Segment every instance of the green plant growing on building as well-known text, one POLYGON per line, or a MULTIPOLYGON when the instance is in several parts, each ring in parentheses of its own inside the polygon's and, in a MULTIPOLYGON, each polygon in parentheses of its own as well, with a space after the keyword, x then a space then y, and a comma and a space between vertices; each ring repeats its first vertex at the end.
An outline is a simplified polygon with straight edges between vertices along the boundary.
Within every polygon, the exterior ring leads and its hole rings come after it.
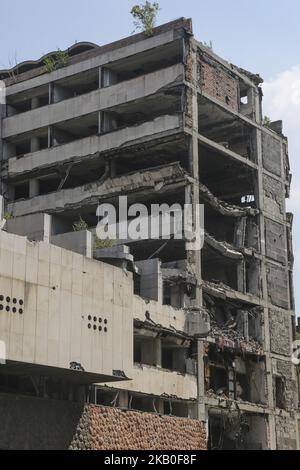
POLYGON ((114 241, 110 239, 101 239, 97 237, 96 237, 94 245, 95 249, 99 249, 110 248, 114 245, 114 241))
POLYGON ((134 19, 135 32, 138 30, 142 30, 146 36, 150 36, 153 34, 153 30, 155 26, 157 14, 160 9, 159 4, 156 2, 152 3, 146 0, 145 4, 136 5, 132 8, 131 13, 134 19))
POLYGON ((75 224, 72 225, 73 231, 75 231, 76 232, 86 230, 88 229, 88 225, 81 216, 80 216, 79 220, 73 223, 75 224))
POLYGON ((13 217, 13 215, 11 213, 5 212, 3 218, 7 221, 12 219, 13 217))
POLYGON ((69 61, 69 56, 67 52, 61 51, 59 48, 57 52, 55 55, 51 56, 45 58, 43 62, 46 69, 48 73, 50 73, 67 65, 69 61))
POLYGON ((263 126, 268 127, 270 127, 271 121, 272 123, 271 119, 267 116, 264 116, 263 121, 263 126))
POLYGON ((67 66, 69 61, 69 57, 68 53, 59 49, 58 50, 56 56, 56 58, 57 68, 61 68, 67 66))

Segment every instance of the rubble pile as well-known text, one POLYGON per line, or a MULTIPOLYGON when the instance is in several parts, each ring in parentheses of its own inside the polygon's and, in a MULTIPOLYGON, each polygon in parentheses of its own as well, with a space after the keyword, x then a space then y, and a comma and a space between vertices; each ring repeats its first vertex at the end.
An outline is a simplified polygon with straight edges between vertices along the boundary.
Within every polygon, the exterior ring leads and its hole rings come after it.
POLYGON ((204 423, 196 420, 159 415, 134 411, 125 411, 115 408, 111 408, 92 405, 86 405, 72 442, 70 446, 70 450, 185 450, 206 450, 206 433, 204 423))
POLYGON ((210 334, 215 340, 218 348, 223 349, 224 347, 236 350, 237 349, 247 353, 253 353, 259 355, 263 355, 263 349, 261 345, 255 340, 251 338, 247 339, 240 333, 234 329, 224 328, 219 327, 215 322, 211 322, 211 329, 210 334))

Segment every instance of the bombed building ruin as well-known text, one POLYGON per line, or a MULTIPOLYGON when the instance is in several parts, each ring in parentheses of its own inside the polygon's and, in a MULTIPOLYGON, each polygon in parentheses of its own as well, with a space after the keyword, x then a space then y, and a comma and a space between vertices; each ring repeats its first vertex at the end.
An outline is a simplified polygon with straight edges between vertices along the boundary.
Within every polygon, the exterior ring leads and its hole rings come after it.
POLYGON ((6 88, 6 103, 0 105, 0 183, 1 205, 0 258, 0 321, 1 363, 0 370, 0 449, 296 449, 299 445, 298 385, 297 370, 291 361, 292 344, 295 337, 293 281, 292 214, 285 212, 291 179, 287 140, 282 131, 282 121, 263 124, 261 77, 227 62, 193 37, 191 20, 182 18, 155 28, 150 38, 141 33, 101 47, 91 43, 78 43, 68 49, 66 63, 48 70, 44 57, 0 72, 0 79, 6 88), (186 238, 119 240, 104 245, 96 236, 98 204, 107 202, 117 208, 120 196, 127 196, 129 204, 203 205, 204 209, 204 242, 201 250, 192 250, 186 238))

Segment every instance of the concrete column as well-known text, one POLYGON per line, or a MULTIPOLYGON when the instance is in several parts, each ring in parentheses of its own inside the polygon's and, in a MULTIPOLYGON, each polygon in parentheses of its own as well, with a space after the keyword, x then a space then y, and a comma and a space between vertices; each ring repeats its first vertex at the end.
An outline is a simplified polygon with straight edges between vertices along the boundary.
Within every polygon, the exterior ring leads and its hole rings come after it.
POLYGON ((186 373, 186 362, 187 352, 186 348, 174 348, 173 353, 173 364, 176 364, 176 369, 180 371, 182 373, 186 373))
POLYGON ((32 137, 31 140, 31 152, 35 152, 39 150, 40 149, 39 138, 37 137, 32 137))
POLYGON ((155 365, 158 367, 162 367, 162 351, 161 338, 156 338, 154 344, 154 345, 155 365))
POLYGON ((0 231, 1 231, 5 224, 4 222, 3 224, 4 212, 5 214, 4 209, 4 199, 2 195, 0 195, 0 231))
POLYGON ((48 214, 44 214, 44 236, 43 241, 46 243, 50 243, 52 230, 52 216, 48 214))
POLYGON ((140 269, 141 274, 140 291, 140 295, 146 299, 158 301, 161 304, 163 300, 163 284, 161 268, 161 261, 158 259, 151 259, 148 260, 136 262, 137 267, 140 269))
POLYGON ((31 109, 35 109, 39 107, 39 98, 37 97, 33 97, 31 100, 31 109))
POLYGON ((31 198, 35 197, 39 195, 39 180, 35 178, 36 179, 31 179, 29 183, 29 197, 31 198))
POLYGON ((158 413, 162 415, 164 414, 164 401, 161 399, 157 399, 156 402, 156 408, 158 413))
POLYGON ((198 400, 198 419, 204 421, 206 418, 206 412, 204 403, 205 393, 205 382, 204 377, 205 379, 204 368, 204 343, 199 338, 197 341, 197 366, 198 400))
POLYGON ((109 161, 110 169, 110 178, 114 178, 116 175, 116 161, 117 160, 113 159, 109 161))
POLYGON ((93 257, 93 239, 92 232, 91 232, 87 230, 86 233, 86 257, 91 258, 93 257))
POLYGON ((107 87, 117 83, 117 77, 116 73, 104 67, 100 67, 99 72, 99 78, 100 88, 107 87))
POLYGON ((3 160, 6 160, 16 155, 16 147, 14 144, 7 142, 3 142, 3 160))
POLYGON ((122 408, 128 408, 128 392, 126 391, 120 391, 119 396, 119 401, 118 406, 122 408))

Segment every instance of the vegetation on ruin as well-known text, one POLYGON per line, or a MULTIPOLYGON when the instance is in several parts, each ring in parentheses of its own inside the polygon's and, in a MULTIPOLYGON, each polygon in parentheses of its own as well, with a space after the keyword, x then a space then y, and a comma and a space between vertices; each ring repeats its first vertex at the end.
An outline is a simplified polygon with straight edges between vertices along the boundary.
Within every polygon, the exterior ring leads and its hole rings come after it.
POLYGON ((269 117, 265 115, 263 119, 263 126, 268 127, 270 127, 271 121, 271 119, 269 117))
POLYGON ((81 231, 86 230, 88 229, 88 225, 80 215, 80 217, 78 221, 77 221, 72 225, 73 231, 81 231))
POLYGON ((152 3, 146 0, 145 4, 136 5, 132 8, 131 13, 134 19, 135 32, 138 30, 142 30, 146 36, 151 36, 156 23, 156 19, 158 11, 160 10, 160 5, 156 2, 152 3))
POLYGON ((69 56, 67 52, 61 51, 59 48, 55 55, 51 56, 45 58, 43 62, 46 69, 48 73, 50 73, 67 65, 69 61, 69 56))
POLYGON ((95 243, 94 245, 95 249, 99 249, 110 248, 114 245, 114 241, 110 239, 101 239, 97 237, 96 238, 95 243))

